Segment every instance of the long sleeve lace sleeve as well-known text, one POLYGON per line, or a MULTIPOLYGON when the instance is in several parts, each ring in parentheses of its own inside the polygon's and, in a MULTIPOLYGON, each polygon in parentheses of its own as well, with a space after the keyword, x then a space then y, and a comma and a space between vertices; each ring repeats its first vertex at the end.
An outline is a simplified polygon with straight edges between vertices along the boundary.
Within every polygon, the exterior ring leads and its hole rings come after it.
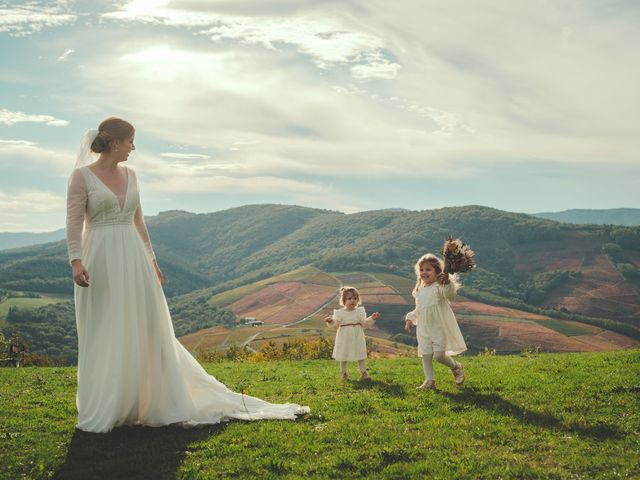
POLYGON ((148 255, 151 260, 153 260, 156 258, 151 244, 147 228, 145 223, 143 214, 141 206, 138 206, 135 212, 134 217, 134 223, 139 234, 143 242, 148 255))
POLYGON ((67 193, 67 206, 66 227, 67 243, 69 259, 70 264, 77 259, 82 259, 82 237, 83 225, 87 203, 87 189, 85 180, 80 170, 75 170, 72 174, 69 183, 67 193))

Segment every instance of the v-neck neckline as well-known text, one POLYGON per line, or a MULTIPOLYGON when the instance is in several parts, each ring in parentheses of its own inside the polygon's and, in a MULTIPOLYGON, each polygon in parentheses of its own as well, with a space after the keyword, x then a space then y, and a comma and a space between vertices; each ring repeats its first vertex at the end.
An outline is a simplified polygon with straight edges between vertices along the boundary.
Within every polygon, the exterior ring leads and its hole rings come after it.
POLYGON ((124 197, 121 204, 120 202, 120 198, 112 189, 108 187, 100 177, 87 166, 86 165, 87 170, 99 181, 102 186, 112 194, 116 199, 118 203, 121 213, 122 213, 126 204, 126 201, 128 197, 129 187, 130 173, 126 167, 122 167, 126 170, 127 177, 126 182, 126 188, 124 193, 124 197))

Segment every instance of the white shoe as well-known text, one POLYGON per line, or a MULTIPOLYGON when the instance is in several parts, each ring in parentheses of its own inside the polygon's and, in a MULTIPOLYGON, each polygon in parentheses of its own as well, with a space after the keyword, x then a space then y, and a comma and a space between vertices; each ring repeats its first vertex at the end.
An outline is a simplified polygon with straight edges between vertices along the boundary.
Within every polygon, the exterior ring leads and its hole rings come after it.
POLYGON ((425 380, 420 386, 416 387, 416 390, 421 390, 419 389, 426 390, 436 390, 435 380, 425 380))
POLYGON ((454 377, 455 384, 457 385, 461 385, 463 384, 465 379, 463 366, 461 363, 457 363, 457 366, 452 369, 451 370, 452 373, 454 377))

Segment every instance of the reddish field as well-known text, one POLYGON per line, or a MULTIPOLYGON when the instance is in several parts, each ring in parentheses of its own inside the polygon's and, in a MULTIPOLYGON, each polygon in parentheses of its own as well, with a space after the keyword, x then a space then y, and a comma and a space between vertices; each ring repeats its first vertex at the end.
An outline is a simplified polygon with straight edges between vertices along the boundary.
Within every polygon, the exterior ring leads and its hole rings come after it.
POLYGON ((494 306, 469 300, 462 297, 458 297, 458 300, 451 303, 454 312, 459 313, 457 312, 468 314, 501 316, 513 318, 532 319, 545 319, 549 317, 504 307, 494 306))
POLYGON ((225 327, 217 326, 208 328, 180 337, 180 341, 188 350, 192 351, 203 342, 203 339, 208 338, 216 338, 216 344, 221 343, 222 339, 228 335, 229 335, 229 331, 225 327))
POLYGON ((395 290, 390 287, 387 286, 375 287, 362 288, 358 290, 361 295, 365 295, 384 294, 386 295, 391 294, 398 294, 395 290))
POLYGON ((254 317, 259 320, 269 323, 284 325, 301 319, 313 312, 336 295, 336 287, 295 282, 284 282, 270 285, 258 291, 250 294, 228 306, 238 317, 254 317))
POLYGON ((374 304, 383 304, 406 305, 407 301, 392 288, 387 286, 383 286, 381 287, 371 287, 358 289, 361 296, 362 302, 365 306, 369 303, 374 304))
POLYGON ((613 266, 605 255, 595 255, 588 264, 581 268, 582 277, 570 280, 547 299, 546 304, 557 308, 563 307, 570 311, 588 315, 631 321, 635 318, 635 324, 640 318, 640 295, 630 286, 613 266))
MULTIPOLYGON (((249 341, 252 346, 271 338, 283 341, 301 337, 311 339, 319 336, 334 336, 336 331, 327 329, 323 319, 338 307, 337 290, 327 279, 325 285, 296 282, 292 275, 285 274, 282 281, 271 283, 258 290, 244 287, 243 296, 229 306, 238 317, 254 317, 265 322, 264 326, 230 328, 214 327, 183 337, 179 340, 190 350, 223 349, 249 341), (285 328, 280 327, 309 317, 304 323, 285 328)), ((545 316, 509 308, 489 305, 461 297, 451 304, 458 317, 472 353, 486 346, 501 352, 518 352, 541 344, 543 351, 585 351, 640 347, 640 342, 590 325, 575 323, 576 328, 570 328, 573 322, 552 320, 545 316)), ((584 253, 581 278, 569 281, 554 293, 550 300, 570 310, 614 318, 624 307, 630 312, 640 312, 640 299, 637 293, 622 279, 604 255, 584 253)), ((385 304, 394 315, 407 306, 407 310, 411 309, 407 302, 391 286, 368 284, 359 289, 365 306, 372 305, 384 312, 385 304)), ((370 356, 393 356, 399 353, 390 337, 401 330, 387 331, 375 326, 366 330, 367 336, 373 339, 375 346, 370 356)), ((557 267, 562 258, 548 258, 539 251, 540 258, 546 260, 545 268, 557 267)), ((366 274, 353 273, 344 276, 351 280, 367 281, 373 278, 366 274)), ((399 348, 406 352, 406 347, 399 343, 399 348)), ((373 313, 370 306, 366 312, 373 313)))
POLYGON ((588 264, 593 256, 600 254, 602 244, 609 242, 608 238, 603 237, 599 239, 591 237, 583 237, 578 234, 575 234, 569 238, 560 240, 541 242, 537 243, 537 248, 533 251, 528 244, 523 244, 521 248, 516 250, 517 261, 516 270, 533 272, 538 270, 542 267, 545 271, 560 270, 580 270, 584 265, 588 264), (569 255, 567 247, 570 243, 571 249, 569 255))
POLYGON ((572 352, 610 350, 622 348, 639 348, 640 342, 632 339, 588 325, 580 324, 581 328, 592 331, 592 335, 567 336, 538 324, 534 322, 529 323, 504 322, 487 320, 477 321, 465 319, 461 323, 463 331, 470 336, 473 342, 473 346, 480 349, 486 345, 499 351, 509 352, 522 350, 527 347, 533 347, 540 345, 544 351, 561 352, 572 352))
MULTIPOLYGON (((613 266, 606 255, 602 254, 602 246, 610 241, 609 237, 590 238, 574 233, 570 238, 542 243, 533 251, 526 244, 516 251, 517 270, 531 272, 542 270, 547 271, 560 270, 579 271, 583 275, 579 278, 571 279, 547 297, 545 305, 556 308, 565 308, 570 311, 590 316, 610 318, 637 324, 640 319, 640 294, 613 266)), ((640 256, 637 252, 625 249, 625 255, 635 262, 640 256)))

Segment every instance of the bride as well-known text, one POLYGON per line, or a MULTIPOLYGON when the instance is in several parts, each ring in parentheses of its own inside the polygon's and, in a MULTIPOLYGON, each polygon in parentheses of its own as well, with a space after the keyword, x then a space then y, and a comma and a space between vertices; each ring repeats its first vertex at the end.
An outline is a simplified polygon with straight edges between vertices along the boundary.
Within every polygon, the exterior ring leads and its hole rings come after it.
POLYGON ((134 127, 127 121, 112 117, 103 121, 97 130, 89 130, 83 139, 75 168, 69 180, 67 200, 67 242, 75 289, 75 303, 79 350, 78 362, 77 429, 92 432, 107 432, 120 425, 162 426, 176 423, 185 426, 217 423, 228 420, 291 419, 308 412, 309 408, 294 404, 272 404, 260 399, 233 392, 206 372, 176 339, 162 286, 163 277, 154 255, 141 208, 137 178, 134 170, 122 165, 134 149, 134 127), (99 154, 97 161, 91 152, 99 154))

